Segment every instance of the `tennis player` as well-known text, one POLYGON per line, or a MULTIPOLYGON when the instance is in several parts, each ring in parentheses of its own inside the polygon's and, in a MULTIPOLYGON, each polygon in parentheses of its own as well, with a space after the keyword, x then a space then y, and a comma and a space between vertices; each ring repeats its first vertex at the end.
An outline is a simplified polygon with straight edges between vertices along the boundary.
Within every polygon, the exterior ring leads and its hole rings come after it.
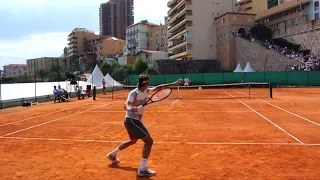
POLYGON ((146 165, 149 156, 151 151, 151 148, 153 144, 153 140, 150 135, 148 131, 142 122, 142 117, 144 112, 144 108, 140 106, 146 102, 147 95, 153 91, 157 91, 172 86, 179 86, 182 82, 182 78, 173 83, 160 85, 153 88, 149 88, 149 77, 144 74, 140 74, 137 80, 137 88, 133 89, 128 95, 127 101, 125 103, 125 107, 127 111, 125 121, 124 119, 124 124, 126 128, 130 138, 130 140, 124 142, 119 146, 111 152, 107 154, 107 158, 111 160, 115 164, 121 162, 116 157, 119 152, 136 143, 139 138, 145 143, 142 153, 142 158, 140 166, 137 172, 138 176, 151 176, 156 175, 155 171, 149 169, 146 165))

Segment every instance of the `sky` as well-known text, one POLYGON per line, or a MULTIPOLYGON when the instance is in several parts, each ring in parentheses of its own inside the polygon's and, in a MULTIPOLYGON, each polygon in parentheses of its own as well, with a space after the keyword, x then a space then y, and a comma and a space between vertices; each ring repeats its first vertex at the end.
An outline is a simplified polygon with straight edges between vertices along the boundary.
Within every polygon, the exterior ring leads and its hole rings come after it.
MULTIPOLYGON (((7 64, 25 64, 27 59, 47 56, 48 57, 57 57, 62 55, 64 47, 67 47, 67 36, 75 27, 86 28, 99 34, 99 7, 101 3, 107 2, 107 0, 0 0, 0 22, 1 26, 0 31, 0 70, 7 64)), ((135 23, 143 20, 147 20, 153 23, 159 24, 160 22, 164 23, 164 16, 166 16, 168 9, 166 6, 168 0, 134 0, 134 5, 135 23)))

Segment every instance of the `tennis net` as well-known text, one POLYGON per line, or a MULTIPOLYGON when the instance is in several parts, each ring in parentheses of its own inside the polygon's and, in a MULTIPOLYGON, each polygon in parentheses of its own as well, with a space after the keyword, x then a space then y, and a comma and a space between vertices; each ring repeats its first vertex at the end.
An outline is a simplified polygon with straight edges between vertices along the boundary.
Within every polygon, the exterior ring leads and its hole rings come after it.
MULTIPOLYGON (((238 83, 224 84, 202 85, 180 86, 171 87, 172 93, 169 98, 193 99, 219 99, 242 98, 249 98, 253 97, 260 98, 272 98, 272 86, 269 82, 263 83, 247 82, 249 83, 238 83)), ((108 92, 106 96, 102 96, 107 98, 116 99, 126 99, 129 92, 136 88, 136 86, 118 86, 112 88, 111 92, 108 92)))

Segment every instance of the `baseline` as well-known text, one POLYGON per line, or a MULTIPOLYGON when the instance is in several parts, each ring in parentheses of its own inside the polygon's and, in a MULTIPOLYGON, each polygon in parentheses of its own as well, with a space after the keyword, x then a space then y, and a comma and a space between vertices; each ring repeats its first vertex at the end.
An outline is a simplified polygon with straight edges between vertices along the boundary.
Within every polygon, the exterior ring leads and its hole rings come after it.
MULTIPOLYGON (((258 143, 252 142, 187 142, 171 141, 173 142, 167 141, 156 141, 153 143, 158 144, 179 144, 198 145, 273 145, 292 146, 320 146, 320 143, 311 143, 313 144, 306 143, 302 144, 300 143, 270 143, 256 142, 258 143)), ((81 139, 72 139, 52 138, 35 138, 15 137, 0 137, 0 139, 10 139, 21 140, 48 141, 62 141, 81 142, 88 142, 93 143, 91 142, 98 143, 120 143, 124 141, 101 140, 87 139, 89 140, 81 139)), ((136 143, 144 143, 140 141, 136 143)))
MULTIPOLYGON (((180 113, 187 112, 206 113, 220 113, 218 112, 223 113, 242 113, 253 112, 251 111, 170 111, 169 112, 180 113)), ((117 111, 91 111, 88 113, 92 112, 90 113, 109 113, 107 112, 114 113, 123 113, 127 111, 121 110, 117 111)), ((143 113, 156 112, 168 112, 168 111, 146 111, 143 113)))

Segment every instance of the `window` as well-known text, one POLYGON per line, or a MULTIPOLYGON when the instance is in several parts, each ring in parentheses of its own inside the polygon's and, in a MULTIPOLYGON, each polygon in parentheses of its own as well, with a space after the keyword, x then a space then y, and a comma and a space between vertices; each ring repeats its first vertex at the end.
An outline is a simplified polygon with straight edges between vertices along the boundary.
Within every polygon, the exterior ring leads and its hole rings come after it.
POLYGON ((193 33, 189 31, 187 35, 188 40, 189 39, 193 38, 193 33))
POLYGON ((150 46, 152 46, 152 40, 150 40, 149 43, 150 46))
POLYGON ((319 19, 319 13, 317 13, 316 12, 315 17, 316 20, 319 19))
POLYGON ((156 45, 158 45, 158 39, 156 39, 156 45))
POLYGON ((161 38, 161 44, 164 44, 164 38, 161 38))
POLYGON ((314 10, 317 11, 319 10, 319 1, 315 2, 314 3, 314 10))

